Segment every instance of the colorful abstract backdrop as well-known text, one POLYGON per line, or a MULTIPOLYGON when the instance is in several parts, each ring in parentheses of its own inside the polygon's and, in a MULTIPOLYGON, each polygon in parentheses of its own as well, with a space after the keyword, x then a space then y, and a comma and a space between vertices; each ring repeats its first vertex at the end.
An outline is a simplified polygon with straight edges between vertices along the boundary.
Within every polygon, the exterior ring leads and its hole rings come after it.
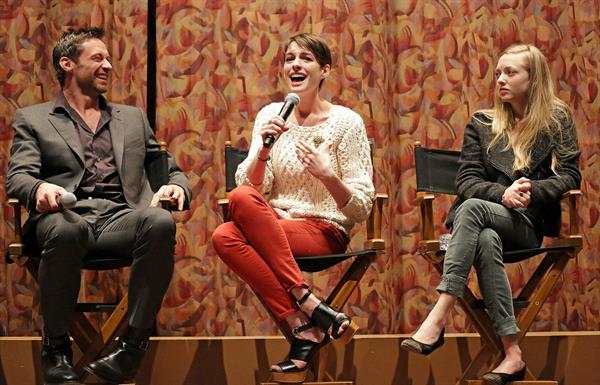
MULTIPOLYGON (((499 52, 511 43, 520 41, 535 44, 547 55, 560 97, 573 107, 582 150, 583 194, 579 211, 585 246, 577 259, 570 262, 548 303, 544 305, 533 330, 598 330, 600 326, 600 228, 599 221, 600 139, 600 4, 593 0, 564 1, 546 0, 451 1, 399 0, 243 1, 167 0, 157 2, 156 16, 157 72, 157 136, 168 141, 170 149, 190 179, 195 194, 189 212, 176 214, 178 224, 176 270, 157 323, 160 335, 241 335, 276 334, 276 328, 248 287, 217 258, 209 240, 212 230, 222 222, 216 200, 225 195, 222 149, 226 140, 247 147, 255 114, 266 103, 282 100, 286 92, 280 73, 285 39, 297 32, 314 32, 327 40, 334 52, 333 76, 325 83, 326 98, 360 112, 375 143, 376 187, 390 196, 385 209, 384 233, 387 251, 370 269, 345 309, 358 321, 364 333, 409 333, 419 325, 435 300, 439 276, 417 253, 419 215, 413 203, 415 192, 413 145, 417 140, 431 147, 460 149, 465 124, 475 110, 491 106, 494 68, 499 52)), ((114 77, 108 97, 113 101, 147 107, 146 92, 147 2, 120 0, 69 1, 65 0, 31 1, 4 0, 0 5, 0 185, 0 199, 5 200, 4 177, 9 155, 12 116, 16 108, 52 99, 58 88, 50 62, 52 43, 65 28, 89 25, 102 26, 108 31, 106 41, 114 60, 114 77)), ((41 329, 38 287, 21 267, 0 263, 0 333, 6 335, 37 335, 41 329)), ((127 289, 127 272, 85 272, 80 297, 87 299, 112 298, 127 289)), ((512 289, 518 290, 539 259, 508 267, 512 289)), ((341 270, 306 276, 318 293, 327 294, 341 270)), ((5 252, 12 230, 10 210, 4 204, 0 224, 1 248, 5 252)), ((463 312, 455 310, 448 331, 473 331, 463 312)), ((364 227, 357 228, 351 247, 360 247, 365 235, 364 227)), ((450 202, 443 199, 438 206, 440 222, 450 202)))

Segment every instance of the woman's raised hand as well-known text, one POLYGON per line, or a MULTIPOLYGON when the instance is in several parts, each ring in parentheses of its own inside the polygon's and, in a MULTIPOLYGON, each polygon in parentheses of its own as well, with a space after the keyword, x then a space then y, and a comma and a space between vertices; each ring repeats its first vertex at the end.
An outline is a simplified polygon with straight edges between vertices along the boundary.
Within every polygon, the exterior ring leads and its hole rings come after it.
POLYGON ((300 162, 309 173, 318 179, 322 180, 334 175, 333 171, 331 168, 330 153, 330 145, 325 146, 320 150, 305 141, 301 141, 296 144, 296 153, 300 162))

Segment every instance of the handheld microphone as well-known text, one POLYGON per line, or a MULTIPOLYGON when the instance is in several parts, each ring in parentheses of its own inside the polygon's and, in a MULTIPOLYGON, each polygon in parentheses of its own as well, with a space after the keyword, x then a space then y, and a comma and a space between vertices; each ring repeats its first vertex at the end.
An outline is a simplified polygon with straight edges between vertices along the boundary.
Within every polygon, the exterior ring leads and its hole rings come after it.
POLYGON ((63 194, 62 194, 59 199, 59 204, 61 208, 66 209, 70 209, 76 206, 77 200, 76 196, 73 193, 67 192, 63 194))
MULTIPOLYGON (((298 95, 294 93, 289 93, 285 98, 284 103, 278 115, 285 121, 287 120, 291 113, 294 107, 299 103, 300 99, 298 95)), ((268 134, 264 141, 263 146, 269 148, 274 143, 276 139, 274 135, 268 134)))

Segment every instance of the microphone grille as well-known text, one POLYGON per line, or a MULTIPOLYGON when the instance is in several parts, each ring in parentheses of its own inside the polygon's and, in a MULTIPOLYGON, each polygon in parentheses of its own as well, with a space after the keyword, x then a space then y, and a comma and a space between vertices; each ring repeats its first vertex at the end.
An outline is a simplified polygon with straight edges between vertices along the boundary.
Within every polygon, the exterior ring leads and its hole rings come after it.
POLYGON ((63 194, 60 198, 60 204, 63 208, 68 209, 75 207, 77 200, 76 196, 72 193, 67 192, 63 194))
POLYGON ((295 93, 289 93, 285 98, 285 102, 289 102, 295 105, 297 105, 298 104, 300 100, 299 96, 295 93))

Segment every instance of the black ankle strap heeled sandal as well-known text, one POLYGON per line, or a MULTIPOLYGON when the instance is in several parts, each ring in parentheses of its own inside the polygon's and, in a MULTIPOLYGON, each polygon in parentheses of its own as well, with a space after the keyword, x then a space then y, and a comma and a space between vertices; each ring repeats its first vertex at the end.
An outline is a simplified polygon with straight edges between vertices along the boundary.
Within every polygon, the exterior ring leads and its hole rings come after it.
POLYGON ((300 299, 296 300, 296 304, 299 309, 306 301, 310 296, 312 293, 312 291, 311 290, 307 290, 307 291, 300 299))
MULTIPOLYGON (((326 333, 321 343, 294 337, 291 344, 290 350, 288 354, 288 359, 276 364, 282 371, 272 371, 271 380, 276 382, 285 383, 300 383, 305 380, 309 362, 317 351, 328 343, 330 339, 326 333), (306 367, 300 368, 291 360, 299 360, 307 363, 306 367)), ((309 323, 293 329, 294 336, 313 327, 313 325, 309 323)))
POLYGON ((357 324, 348 316, 344 313, 336 311, 324 302, 321 302, 313 312, 311 316, 311 323, 318 327, 326 333, 328 333, 331 328, 331 336, 335 339, 345 344, 349 343, 359 328, 357 324), (345 322, 349 322, 346 328, 345 327, 340 334, 339 329, 345 322))
MULTIPOLYGON (((314 310, 311 316, 311 320, 310 324, 317 327, 328 335, 331 328, 331 337, 346 344, 350 341, 359 328, 357 324, 348 316, 344 313, 336 311, 323 301, 318 305, 314 310), (348 326, 340 333, 339 329, 345 322, 349 322, 348 326)), ((310 290, 301 298, 296 302, 299 308, 308 298, 312 294, 310 290)))

